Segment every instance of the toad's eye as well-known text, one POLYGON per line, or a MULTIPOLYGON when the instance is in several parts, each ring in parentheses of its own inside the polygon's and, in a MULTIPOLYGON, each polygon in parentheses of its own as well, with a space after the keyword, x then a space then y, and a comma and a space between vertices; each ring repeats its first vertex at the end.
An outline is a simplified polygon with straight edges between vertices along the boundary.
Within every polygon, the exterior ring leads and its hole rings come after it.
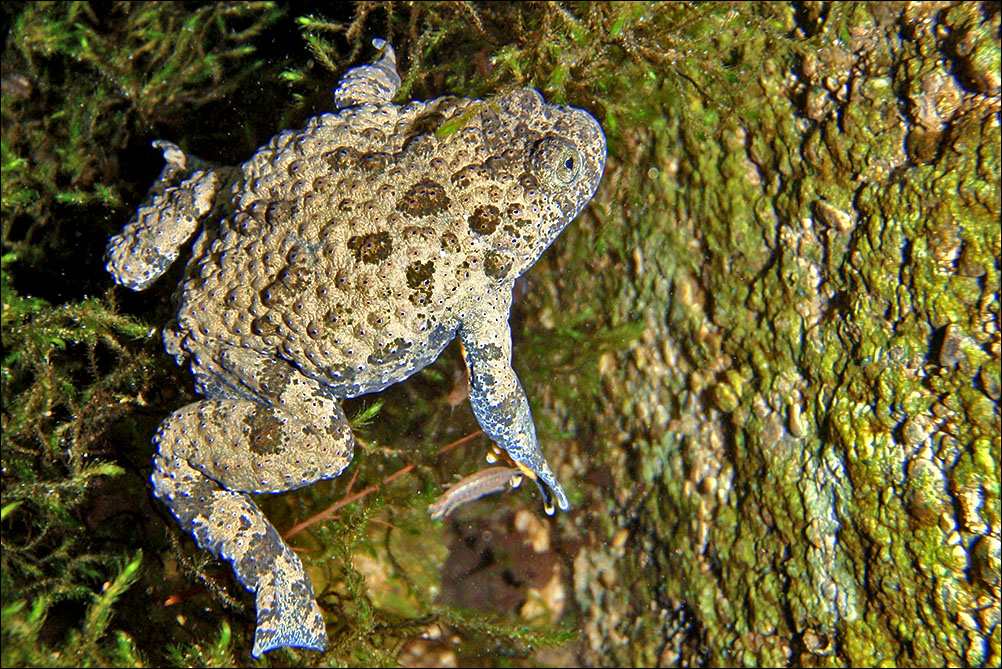
POLYGON ((539 182, 549 190, 566 188, 574 184, 580 174, 581 161, 579 153, 572 143, 564 139, 556 137, 545 137, 537 142, 533 148, 530 158, 530 169, 539 182))

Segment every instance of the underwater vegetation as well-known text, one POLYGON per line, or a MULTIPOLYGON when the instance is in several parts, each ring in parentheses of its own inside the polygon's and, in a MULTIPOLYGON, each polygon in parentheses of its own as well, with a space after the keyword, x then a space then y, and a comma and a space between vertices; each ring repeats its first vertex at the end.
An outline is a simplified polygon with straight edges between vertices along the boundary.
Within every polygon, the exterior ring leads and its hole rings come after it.
POLYGON ((330 108, 332 85, 345 69, 363 60, 371 37, 386 37, 399 51, 403 100, 448 93, 477 98, 518 85, 536 86, 549 101, 588 109, 602 124, 611 149, 604 180, 593 202, 516 287, 512 322, 516 369, 529 392, 540 440, 570 498, 571 512, 547 520, 527 486, 464 506, 445 520, 431 521, 426 507, 460 477, 482 468, 487 446, 469 410, 458 348, 406 383, 345 405, 360 440, 352 467, 339 479, 259 501, 302 558, 317 591, 332 644, 326 654, 289 650, 270 653, 260 664, 598 664, 997 665, 1000 660, 1000 366, 1000 16, 998 3, 405 3, 354 2, 331 16, 317 3, 5 3, 2 69, 2 313, 0 537, 3 666, 249 664, 255 607, 226 566, 198 549, 150 494, 151 435, 169 411, 195 399, 189 375, 163 352, 158 328, 171 317, 172 275, 141 297, 113 287, 101 257, 107 239, 129 218, 162 164, 149 142, 162 137, 209 161, 235 165, 276 132, 330 108))

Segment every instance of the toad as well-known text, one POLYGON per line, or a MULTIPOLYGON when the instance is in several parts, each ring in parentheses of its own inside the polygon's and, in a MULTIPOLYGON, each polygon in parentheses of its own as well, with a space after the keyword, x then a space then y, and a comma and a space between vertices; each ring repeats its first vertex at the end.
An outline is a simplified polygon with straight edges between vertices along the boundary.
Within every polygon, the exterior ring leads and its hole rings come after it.
POLYGON ((461 338, 473 411, 483 430, 542 491, 548 512, 568 508, 567 498, 538 445, 526 395, 511 365, 512 344, 508 321, 514 280, 528 269, 593 196, 603 173, 607 145, 600 124, 584 110, 546 103, 538 91, 525 87, 485 100, 449 97, 392 104, 400 83, 393 47, 377 39, 378 56, 370 63, 349 70, 335 87, 333 112, 313 117, 302 130, 281 131, 240 167, 214 167, 160 140, 167 164, 133 221, 108 242, 108 270, 119 284, 141 291, 162 275, 197 231, 180 289, 177 317, 163 332, 167 351, 192 371, 200 400, 173 412, 156 431, 152 481, 154 492, 201 547, 232 563, 237 579, 256 596, 257 624, 252 655, 285 646, 326 649, 325 623, 301 563, 249 495, 287 491, 340 475, 352 457, 354 439, 338 399, 380 391, 432 363, 453 338, 461 338))

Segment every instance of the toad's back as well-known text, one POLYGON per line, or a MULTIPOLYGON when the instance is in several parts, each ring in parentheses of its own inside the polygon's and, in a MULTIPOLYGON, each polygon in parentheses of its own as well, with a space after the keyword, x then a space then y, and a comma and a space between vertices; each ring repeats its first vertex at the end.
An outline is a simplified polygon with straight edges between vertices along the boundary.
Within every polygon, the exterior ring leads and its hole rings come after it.
POLYGON ((451 97, 405 105, 368 105, 314 118, 304 130, 279 134, 235 172, 230 201, 222 201, 218 227, 210 226, 196 246, 184 287, 177 331, 189 339, 187 347, 224 343, 283 357, 330 386, 336 396, 351 396, 379 390, 430 364, 452 338, 470 310, 488 310, 496 299, 498 317, 507 318, 507 302, 496 294, 534 261, 550 241, 546 217, 553 214, 531 159, 541 135, 528 129, 528 113, 547 106, 528 88, 496 104, 451 97), (527 115, 524 121, 508 111, 513 99, 527 115))

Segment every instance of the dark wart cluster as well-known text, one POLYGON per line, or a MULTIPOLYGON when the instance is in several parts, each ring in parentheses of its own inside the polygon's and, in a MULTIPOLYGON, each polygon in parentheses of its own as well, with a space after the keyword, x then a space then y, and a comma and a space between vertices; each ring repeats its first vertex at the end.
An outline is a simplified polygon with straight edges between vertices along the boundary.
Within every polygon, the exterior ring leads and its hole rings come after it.
POLYGON ((322 161, 326 164, 329 173, 336 173, 354 170, 359 163, 359 152, 351 147, 341 146, 325 152, 321 157, 322 161))
POLYGON ((424 178, 409 188, 397 203, 396 210, 414 217, 427 216, 432 216, 448 209, 450 202, 442 185, 428 178, 424 178))
POLYGON ((390 236, 386 231, 360 236, 353 236, 348 241, 348 248, 352 250, 357 259, 369 264, 374 264, 386 259, 392 251, 392 244, 390 236))
POLYGON ((414 290, 410 297, 410 301, 416 305, 428 303, 431 299, 434 273, 434 262, 430 260, 425 262, 414 262, 407 267, 406 274, 406 279, 408 287, 414 290))
POLYGON ((476 208, 470 216, 468 220, 469 226, 472 231, 479 235, 488 235, 494 232, 501 220, 499 209, 493 205, 483 205, 476 208))
POLYGON ((484 271, 486 275, 496 280, 501 280, 507 278, 513 266, 513 260, 509 255, 492 251, 485 254, 484 263, 484 271))

